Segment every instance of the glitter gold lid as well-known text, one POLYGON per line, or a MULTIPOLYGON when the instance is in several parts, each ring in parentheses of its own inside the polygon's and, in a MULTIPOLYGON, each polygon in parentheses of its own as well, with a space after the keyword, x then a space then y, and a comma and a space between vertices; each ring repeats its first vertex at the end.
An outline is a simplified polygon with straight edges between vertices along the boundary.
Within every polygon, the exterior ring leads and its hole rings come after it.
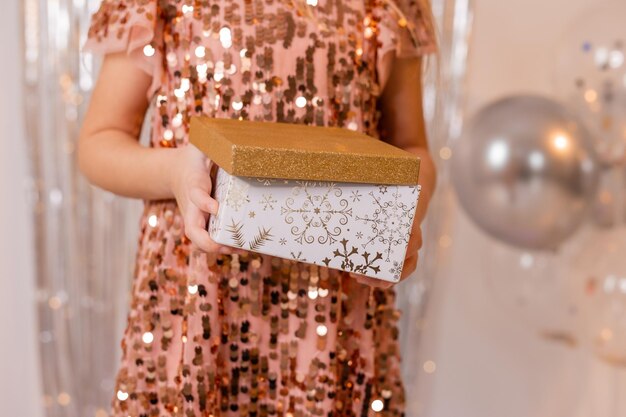
POLYGON ((247 121, 201 117, 195 117, 191 120, 190 141, 219 166, 232 175, 238 176, 378 184, 416 185, 418 180, 420 160, 417 156, 359 132, 333 127, 320 127, 294 124, 247 121))

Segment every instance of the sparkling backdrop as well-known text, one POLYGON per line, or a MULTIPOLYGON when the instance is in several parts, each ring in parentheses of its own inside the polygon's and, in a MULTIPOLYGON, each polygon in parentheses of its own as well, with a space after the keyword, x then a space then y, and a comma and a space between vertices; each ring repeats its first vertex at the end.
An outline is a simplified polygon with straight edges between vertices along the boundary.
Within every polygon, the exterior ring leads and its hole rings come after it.
POLYGON ((123 330, 135 243, 138 229, 139 204, 93 188, 79 175, 75 157, 78 129, 94 79, 95 64, 92 58, 79 52, 85 36, 90 15, 99 2, 80 0, 26 0, 22 3, 24 15, 24 93, 31 168, 30 194, 35 225, 37 306, 43 402, 47 416, 104 416, 113 390, 113 377, 118 357, 118 341, 123 330))
MULTIPOLYGON (((93 188, 79 175, 75 155, 79 126, 98 69, 92 55, 80 53, 91 15, 99 4, 99 0, 23 0, 24 81, 25 108, 32 173, 29 192, 36 235, 37 289, 41 374, 46 416, 107 416, 119 354, 118 342, 123 332, 133 265, 141 204, 93 188)), ((430 360, 422 364, 416 348, 421 333, 427 297, 435 275, 451 242, 449 232, 450 192, 446 162, 450 157, 449 141, 459 136, 463 118, 463 87, 469 35, 472 21, 471 0, 433 0, 433 10, 440 34, 440 59, 430 62, 425 83, 425 109, 431 149, 439 169, 439 184, 424 231, 425 247, 421 254, 418 277, 403 284, 405 291, 400 291, 399 303, 404 312, 401 324, 405 380, 410 394, 421 372, 435 372, 436 364, 430 360)), ((418 415, 418 400, 409 394, 407 415, 418 415)))

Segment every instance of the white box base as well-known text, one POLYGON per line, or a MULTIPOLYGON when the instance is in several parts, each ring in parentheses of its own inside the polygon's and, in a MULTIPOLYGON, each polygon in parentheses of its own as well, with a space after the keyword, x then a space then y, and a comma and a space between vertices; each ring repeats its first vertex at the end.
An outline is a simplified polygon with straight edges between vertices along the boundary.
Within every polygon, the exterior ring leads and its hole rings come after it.
POLYGON ((274 256, 356 273, 391 282, 399 282, 420 190, 419 185, 411 186, 384 185, 267 179, 232 176, 222 169, 218 169, 214 195, 219 204, 219 210, 217 216, 211 216, 208 227, 211 238, 221 244, 274 256))

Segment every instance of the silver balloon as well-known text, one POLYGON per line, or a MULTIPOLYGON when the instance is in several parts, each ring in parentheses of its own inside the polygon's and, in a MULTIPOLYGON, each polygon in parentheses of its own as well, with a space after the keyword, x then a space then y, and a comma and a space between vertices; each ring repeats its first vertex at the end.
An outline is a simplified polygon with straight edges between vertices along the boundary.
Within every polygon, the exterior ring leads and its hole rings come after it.
POLYGON ((470 122, 462 137, 453 149, 452 178, 461 204, 470 216, 484 231, 511 245, 538 250, 555 249, 576 230, 583 221, 597 187, 598 172, 596 160, 589 135, 583 126, 563 106, 549 99, 533 96, 516 96, 500 100, 482 109, 470 122))

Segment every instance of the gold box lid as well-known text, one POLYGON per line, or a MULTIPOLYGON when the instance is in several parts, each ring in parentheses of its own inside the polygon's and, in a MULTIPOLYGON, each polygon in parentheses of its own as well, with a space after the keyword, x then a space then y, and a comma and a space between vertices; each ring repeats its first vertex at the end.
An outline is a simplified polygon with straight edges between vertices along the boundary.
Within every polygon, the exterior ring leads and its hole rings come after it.
POLYGON ((342 128, 266 122, 248 121, 202 117, 195 117, 191 119, 190 142, 200 149, 205 155, 228 173, 235 176, 340 182, 379 184, 416 185, 418 180, 420 160, 417 156, 382 141, 361 133, 342 128))

